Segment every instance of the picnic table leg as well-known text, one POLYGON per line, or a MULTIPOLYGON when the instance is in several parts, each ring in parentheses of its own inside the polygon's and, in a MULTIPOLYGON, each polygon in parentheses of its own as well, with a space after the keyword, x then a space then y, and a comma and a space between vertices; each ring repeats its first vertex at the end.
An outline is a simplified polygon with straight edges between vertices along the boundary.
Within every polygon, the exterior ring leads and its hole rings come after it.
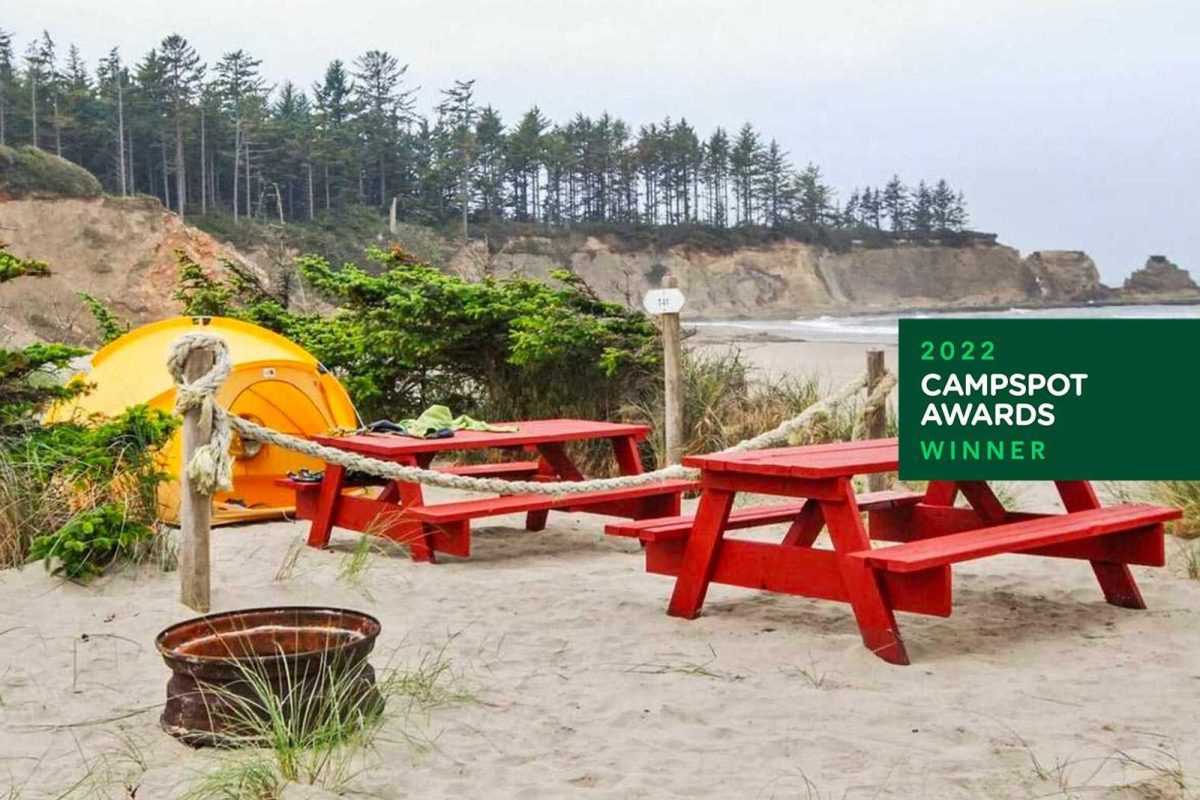
POLYGON ((857 506, 853 487, 848 480, 842 479, 842 497, 835 501, 821 500, 821 506, 838 559, 841 576, 858 623, 863 641, 867 648, 887 662, 899 665, 910 664, 889 600, 881 587, 876 573, 861 560, 846 557, 848 553, 870 549, 871 545, 857 506))
MULTIPOLYGON (((1146 604, 1127 564, 1110 562, 1090 561, 1093 571, 1108 603, 1116 606, 1133 609, 1146 609, 1146 604)), ((1101 505, 1091 484, 1085 481, 1056 481, 1055 484, 1065 507, 1068 512, 1099 508, 1101 505)))
MULTIPOLYGON (((644 470, 636 437, 631 436, 620 436, 610 438, 619 469, 619 473, 623 476, 643 474, 644 470)), ((637 501, 637 519, 650 519, 662 517, 678 516, 681 512, 682 493, 673 493, 643 498, 637 501)))
POLYGON ((322 549, 328 545, 338 504, 345 481, 345 467, 328 463, 325 469, 319 491, 316 511, 312 521, 307 542, 308 546, 322 549))
MULTIPOLYGON (((395 540, 408 547, 411 560, 415 562, 436 563, 432 544, 432 532, 426 524, 419 521, 402 523, 398 526, 401 534, 395 540)), ((409 508, 424 505, 423 491, 420 484, 396 480, 393 484, 401 512, 409 508)), ((432 455, 416 457, 408 456, 399 459, 399 463, 408 466, 417 466, 427 469, 432 462, 432 455)))
MULTIPOLYGON (((527 531, 533 532, 542 531, 546 527, 549 511, 546 509, 527 512, 525 527, 527 531)), ((558 477, 557 472, 545 457, 539 457, 537 474, 540 478, 549 479, 554 479, 558 477)))
POLYGON ((668 609, 668 614, 689 619, 696 618, 703 603, 720 550, 720 546, 733 502, 736 493, 727 490, 705 488, 701 496, 691 534, 687 539, 683 558, 668 609))
POLYGON ((1004 523, 1006 516, 1006 510, 986 481, 959 481, 956 485, 971 506, 979 515, 987 525, 998 525, 1004 523))
MULTIPOLYGON (((536 446, 540 456, 538 474, 543 477, 554 479, 570 481, 580 481, 584 479, 582 474, 566 452, 562 444, 555 443, 544 443, 536 446)), ((527 511, 526 518, 526 531, 540 531, 544 529, 548 518, 549 510, 527 511)))
POLYGON ((825 521, 820 505, 816 500, 808 499, 803 505, 801 510, 785 535, 782 544, 788 546, 811 547, 825 525, 825 521))
POLYGON ((635 437, 629 436, 612 437, 611 442, 621 475, 635 475, 640 474, 644 471, 635 437))
POLYGON ((926 505, 945 506, 953 506, 958 492, 958 485, 953 481, 929 481, 922 503, 926 505))

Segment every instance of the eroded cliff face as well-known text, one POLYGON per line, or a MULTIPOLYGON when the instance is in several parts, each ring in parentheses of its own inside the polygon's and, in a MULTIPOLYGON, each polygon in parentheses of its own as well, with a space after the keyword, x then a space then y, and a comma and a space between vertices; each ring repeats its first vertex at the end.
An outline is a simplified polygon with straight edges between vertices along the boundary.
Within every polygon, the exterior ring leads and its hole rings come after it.
POLYGON ((1037 283, 1015 249, 1000 245, 957 247, 907 245, 887 248, 856 247, 840 252, 809 244, 786 242, 725 253, 712 253, 681 247, 659 250, 628 250, 593 237, 576 250, 564 251, 549 239, 516 239, 498 253, 489 255, 480 247, 467 248, 454 259, 451 267, 462 274, 477 276, 486 273, 546 278, 551 270, 567 268, 580 275, 606 299, 636 303, 646 290, 659 286, 664 274, 675 275, 688 298, 689 317, 789 317, 802 314, 834 312, 864 312, 921 307, 1001 306, 1027 302, 1037 294, 1037 283))
POLYGON ((227 258, 251 267, 251 263, 231 247, 223 246, 206 233, 186 225, 151 198, 103 198, 94 199, 12 200, 0 203, 0 236, 13 254, 47 261, 52 275, 43 278, 27 277, 0 284, 0 342, 17 347, 37 338, 79 343, 94 343, 94 321, 77 296, 81 291, 94 295, 135 326, 176 314, 180 305, 172 299, 178 275, 174 252, 179 249, 217 274, 221 271, 219 258, 227 258))
POLYGON ((1125 282, 1124 287, 1127 292, 1140 293, 1195 293, 1200 291, 1188 271, 1181 268, 1162 255, 1151 255, 1142 269, 1135 271, 1125 282))
MULTIPOLYGON (((1117 302, 1196 302, 1200 294, 1186 272, 1155 258, 1120 291, 1102 286, 1093 261, 1079 251, 1040 251, 1023 260, 1016 249, 986 241, 962 247, 902 243, 889 247, 856 246, 842 251, 791 241, 717 252, 690 246, 639 248, 617 238, 562 235, 551 238, 527 237, 512 239, 494 253, 481 241, 457 250, 442 267, 469 277, 518 274, 546 280, 554 269, 569 269, 582 276, 602 297, 634 306, 669 273, 677 277, 687 297, 687 318, 791 318, 815 314, 880 312, 919 308, 1007 307, 1106 300, 1117 302)), ((264 247, 243 253, 184 223, 151 198, 0 200, 0 237, 15 255, 48 261, 54 274, 47 278, 23 278, 0 285, 0 345, 18 346, 36 338, 94 344, 94 323, 77 295, 87 291, 113 308, 122 319, 137 325, 179 313, 179 304, 171 298, 179 278, 174 252, 180 249, 217 274, 223 257, 252 268, 267 287, 289 270, 292 252, 264 247)), ((294 280, 286 282, 296 306, 322 310, 318 298, 294 280)))
POLYGON ((1032 252, 1025 261, 1037 282, 1038 296, 1053 302, 1087 302, 1111 297, 1114 291, 1102 284, 1099 273, 1093 260, 1084 251, 1046 250, 1032 252))

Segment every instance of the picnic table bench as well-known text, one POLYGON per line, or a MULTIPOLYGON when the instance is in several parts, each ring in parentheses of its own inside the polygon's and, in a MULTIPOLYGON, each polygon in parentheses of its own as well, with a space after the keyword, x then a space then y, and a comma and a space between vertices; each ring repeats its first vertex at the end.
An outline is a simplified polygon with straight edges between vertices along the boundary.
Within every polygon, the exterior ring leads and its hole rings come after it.
POLYGON ((667 613, 690 619, 698 615, 711 582, 850 603, 866 646, 887 662, 907 665, 909 659, 895 619, 895 610, 949 617, 951 610, 951 565, 1006 552, 1089 561, 1108 603, 1129 608, 1146 607, 1128 565, 1164 565, 1164 523, 1182 516, 1175 508, 1126 504, 1102 508, 1089 482, 1074 480, 1055 482, 1067 513, 1045 514, 1008 511, 984 481, 933 481, 922 492, 889 491, 855 495, 853 476, 897 469, 899 452, 895 438, 684 458, 683 464, 701 469, 701 498, 696 514, 608 525, 608 534, 638 538, 644 543, 647 571, 677 577, 667 613), (792 523, 779 543, 725 537, 726 532, 784 522, 792 523), (803 499, 780 504, 733 509, 738 491, 803 499), (833 549, 815 548, 814 541, 827 527, 833 549), (872 540, 898 543, 873 548, 872 540), (954 504, 961 494, 967 506, 954 504))
MULTIPOLYGON (((406 545, 414 561, 433 562, 437 552, 469 558, 472 520, 521 512, 526 513, 526 530, 543 530, 550 510, 595 513, 637 520, 679 514, 681 493, 698 485, 690 481, 672 480, 644 486, 559 495, 522 494, 486 497, 432 504, 426 503, 420 484, 351 475, 342 466, 327 464, 319 482, 283 481, 297 492, 296 517, 312 521, 307 544, 318 548, 327 546, 333 526, 379 535, 406 545)), ((349 436, 319 436, 314 439, 324 445, 404 465, 435 469, 456 475, 547 482, 585 479, 565 449, 571 441, 608 440, 621 476, 643 473, 638 444, 648 436, 649 426, 567 419, 518 422, 516 432, 458 431, 450 438, 424 439, 384 433, 361 433, 349 436), (433 466, 434 458, 443 454, 493 449, 536 454, 536 459, 465 465, 433 466)))

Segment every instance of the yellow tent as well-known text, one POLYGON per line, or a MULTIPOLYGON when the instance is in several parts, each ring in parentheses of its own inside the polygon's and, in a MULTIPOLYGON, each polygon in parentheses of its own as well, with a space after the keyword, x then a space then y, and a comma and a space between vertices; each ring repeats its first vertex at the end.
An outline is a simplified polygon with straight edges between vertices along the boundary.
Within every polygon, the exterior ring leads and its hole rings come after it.
MULTIPOLYGON (((164 362, 172 343, 181 335, 202 326, 227 341, 234 366, 217 399, 219 403, 233 413, 279 431, 308 437, 335 429, 357 427, 357 415, 343 386, 303 348, 275 333, 249 323, 223 317, 193 318, 180 317, 156 322, 130 332, 97 351, 91 358, 91 370, 76 377, 93 383, 96 388, 71 403, 51 409, 46 421, 63 421, 92 414, 115 415, 131 405, 142 404, 169 412, 173 407, 176 392, 164 362)), ((255 442, 242 442, 234 435, 234 491, 217 494, 213 522, 232 522, 278 516, 291 510, 294 494, 274 481, 298 468, 320 469, 323 464, 293 452, 255 442)), ((169 522, 178 519, 179 486, 173 481, 161 489, 162 517, 169 522)), ((179 476, 182 438, 177 434, 167 448, 165 470, 179 476)))

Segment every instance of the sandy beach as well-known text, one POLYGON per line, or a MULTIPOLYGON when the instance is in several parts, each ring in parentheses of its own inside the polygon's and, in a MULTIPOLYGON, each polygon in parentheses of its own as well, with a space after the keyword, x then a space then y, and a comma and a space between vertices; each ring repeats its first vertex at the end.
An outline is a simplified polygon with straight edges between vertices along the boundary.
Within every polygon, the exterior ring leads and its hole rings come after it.
MULTIPOLYGON (((373 661, 378 668, 411 666, 442 652, 461 700, 426 712, 391 709, 379 741, 342 788, 346 796, 388 798, 1033 798, 1186 798, 1199 792, 1200 742, 1195 723, 1200 703, 1200 582, 1188 579, 1173 540, 1166 569, 1134 568, 1150 610, 1130 611, 1105 605, 1087 563, 1007 555, 956 567, 954 615, 947 619, 900 614, 913 666, 891 667, 864 650, 847 605, 714 586, 702 617, 689 622, 665 615, 671 580, 646 574, 637 544, 603 536, 603 517, 557 514, 543 533, 526 533, 520 516, 496 518, 477 528, 472 559, 419 565, 396 553, 377 553, 359 580, 338 579, 358 535, 338 531, 328 552, 303 548, 290 574, 276 575, 307 524, 284 522, 218 529, 214 534, 214 610, 282 604, 326 604, 359 609, 378 616, 384 626, 373 661)), ((47 797, 175 798, 183 796, 223 754, 189 749, 162 733, 157 723, 168 673, 153 647, 156 632, 192 614, 178 602, 178 575, 129 568, 84 587, 56 580, 34 565, 0 573, 0 797, 10 800, 47 797)), ((816 369, 835 379, 857 373, 867 345, 750 342, 741 349, 767 372, 816 369)), ((1023 508, 1048 507, 1047 491, 1013 487, 1023 508)), ((326 790, 293 788, 284 797, 333 797, 326 790)))

